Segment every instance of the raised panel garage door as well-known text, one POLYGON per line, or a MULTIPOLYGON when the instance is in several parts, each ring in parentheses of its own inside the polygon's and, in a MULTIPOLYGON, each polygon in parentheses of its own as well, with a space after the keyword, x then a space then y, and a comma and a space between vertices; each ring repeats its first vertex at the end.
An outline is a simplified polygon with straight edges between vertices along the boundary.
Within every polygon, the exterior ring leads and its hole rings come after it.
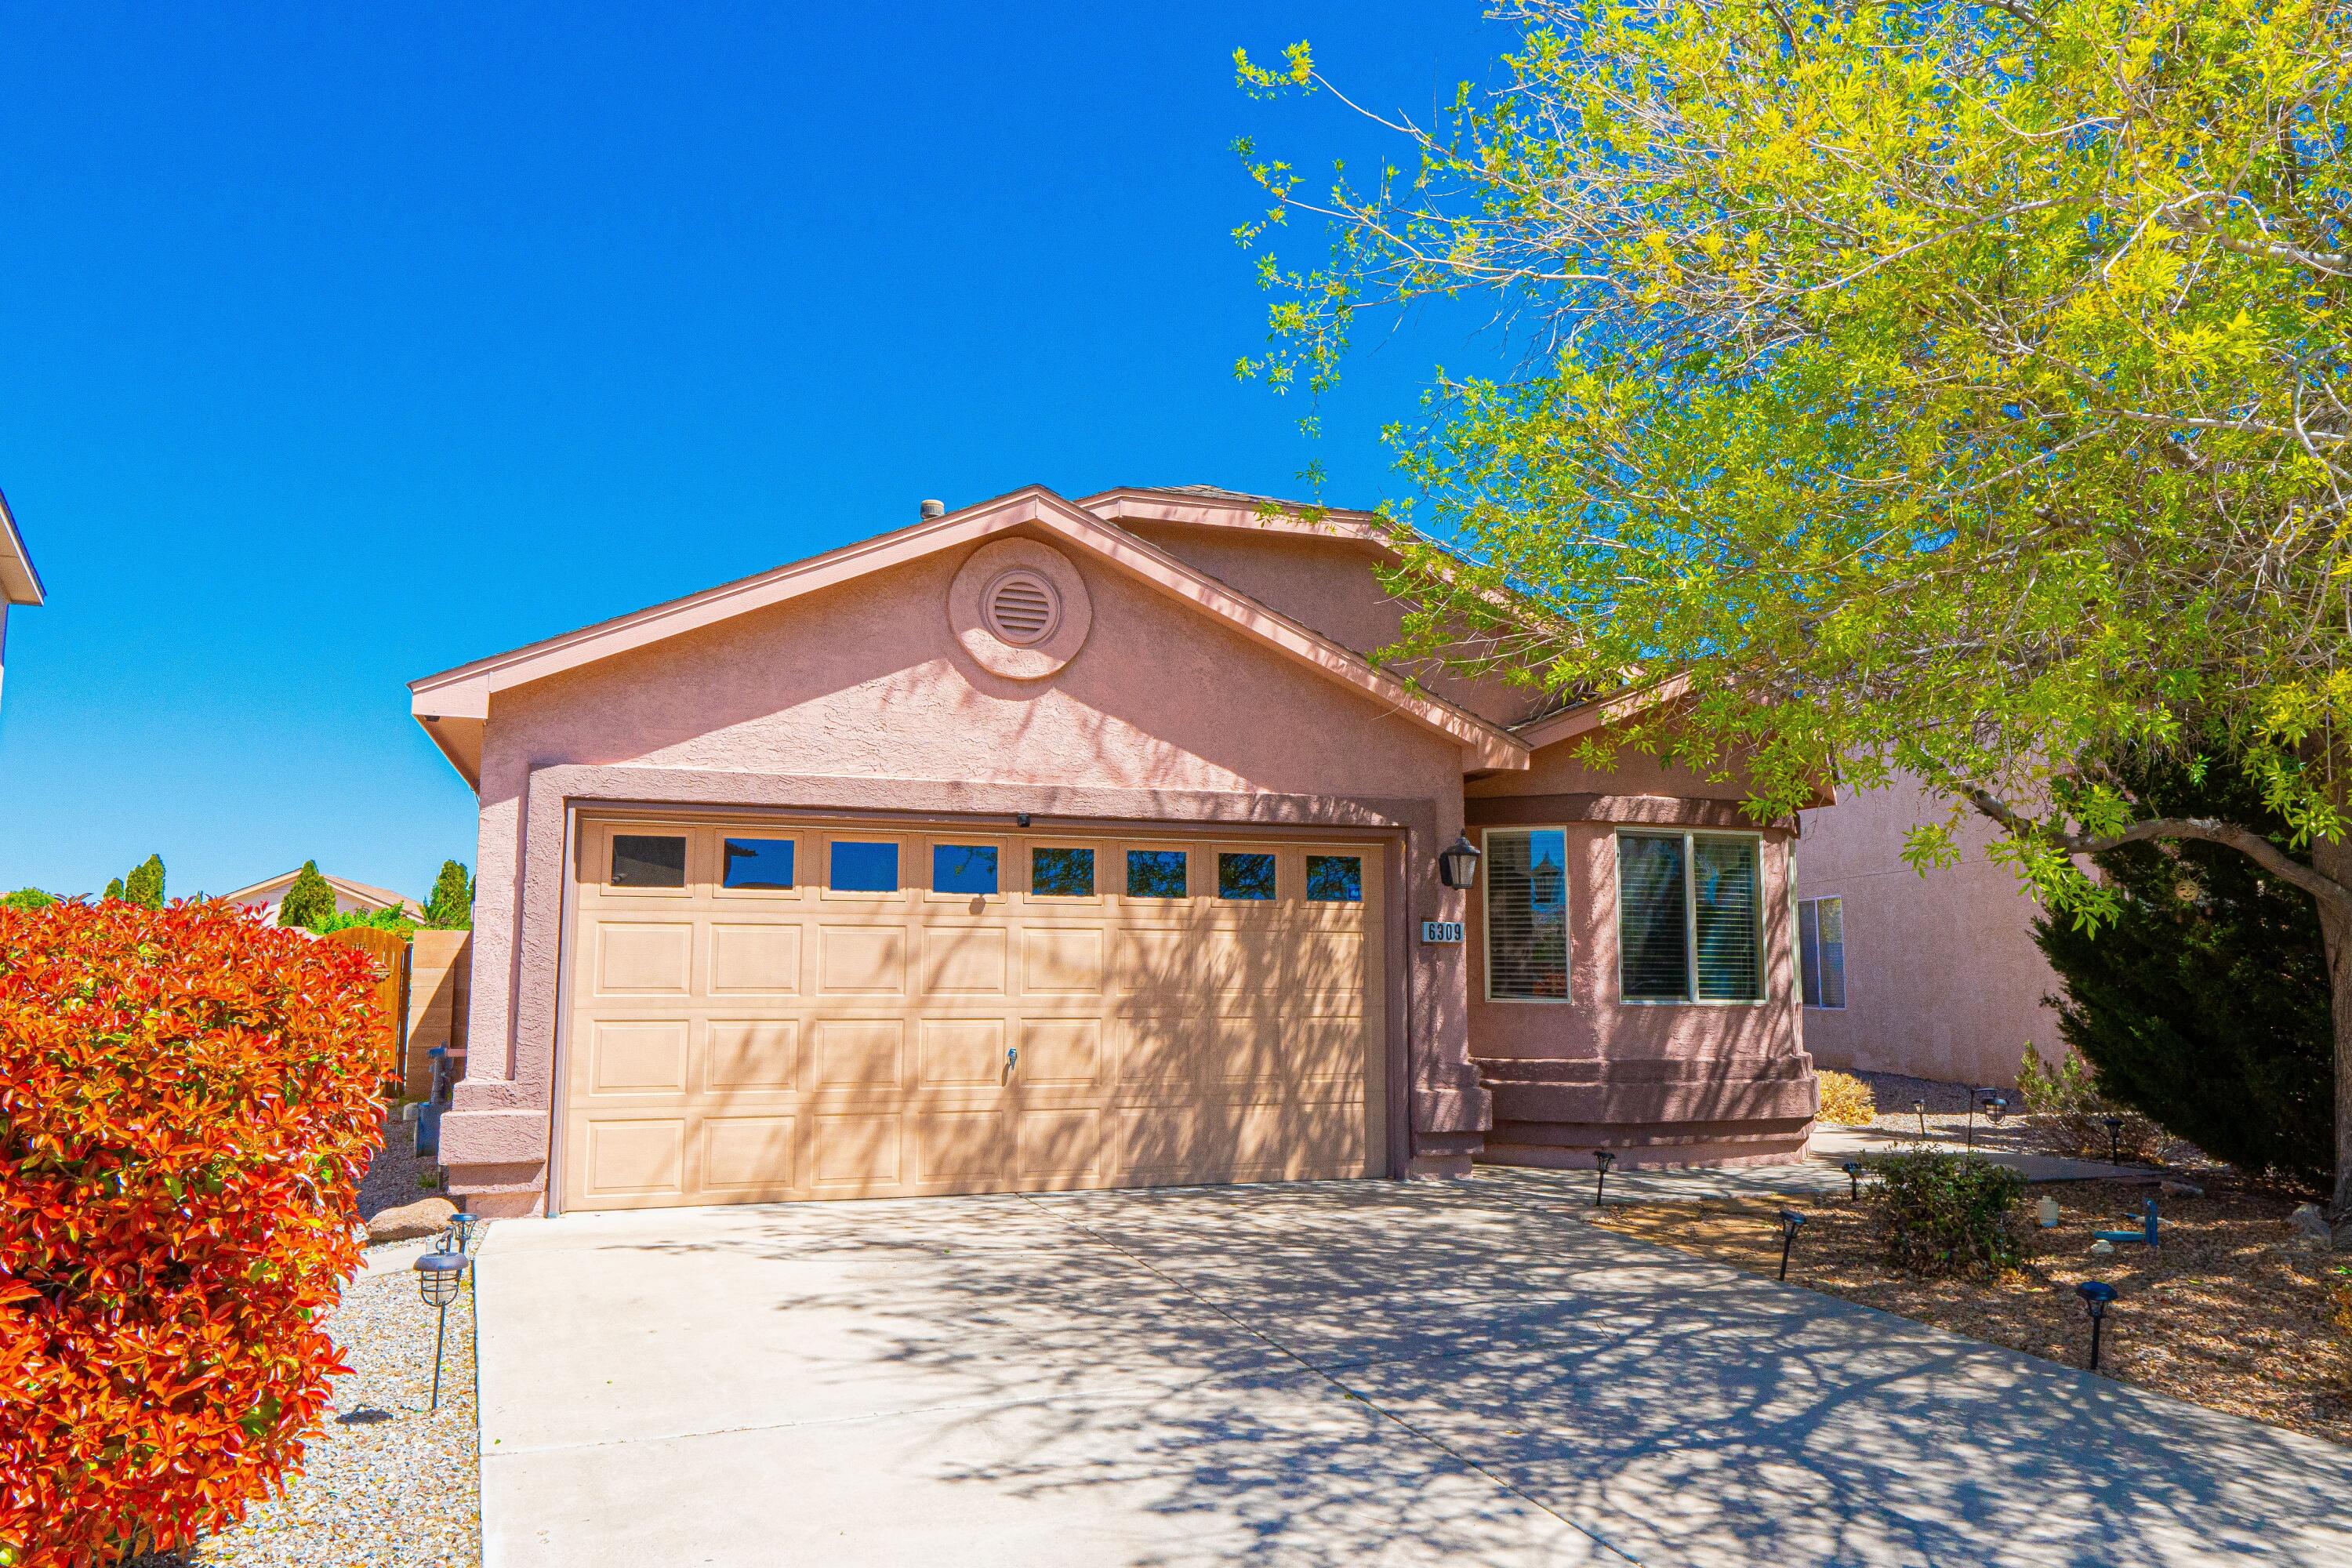
POLYGON ((562 1187, 567 1209, 1356 1176, 1385 1169, 1381 846, 1256 842, 1194 835, 1081 837, 1009 835, 943 823, 913 832, 844 824, 586 818, 577 834, 562 1072, 562 1187))

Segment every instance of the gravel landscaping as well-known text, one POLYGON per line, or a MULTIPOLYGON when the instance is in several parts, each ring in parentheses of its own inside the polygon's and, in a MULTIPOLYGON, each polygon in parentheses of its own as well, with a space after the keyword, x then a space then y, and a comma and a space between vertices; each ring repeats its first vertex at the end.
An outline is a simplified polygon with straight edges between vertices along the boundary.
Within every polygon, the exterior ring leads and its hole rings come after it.
MULTIPOLYGON (((2205 1196, 2160 1195, 2161 1247, 2123 1247, 2108 1257, 2091 1256, 2092 1228, 2124 1227, 2156 1188, 2147 1183, 2100 1181, 2035 1184, 2029 1201, 2055 1197, 2061 1212, 2056 1229, 2030 1228, 2026 1266, 1994 1281, 1909 1276, 1886 1263, 1867 1205, 1811 1195, 1786 1200, 1808 1216, 1792 1253, 1789 1282, 2068 1365, 2084 1365, 2089 1322, 2074 1287, 2093 1278, 2114 1284, 2120 1295, 2109 1314, 2101 1370, 2115 1378, 2202 1405, 2352 1447, 2352 1335, 2332 1321, 2331 1289, 2352 1279, 2352 1267, 2343 1256, 2301 1245, 2287 1219, 2294 1198, 2228 1185, 2203 1172, 2205 1196)), ((1594 1224, 1769 1276, 1780 1267, 1779 1201, 1769 1197, 1617 1206, 1590 1217, 1594 1224)))
MULTIPOLYGON (((194 1568, 197 1564, 257 1568, 476 1568, 480 1560, 474 1301, 470 1282, 449 1310, 439 1409, 429 1411, 436 1314, 421 1300, 413 1265, 434 1243, 406 1240, 367 1247, 363 1271, 351 1282, 328 1326, 353 1372, 335 1381, 327 1427, 308 1445, 303 1472, 290 1480, 283 1495, 255 1505, 243 1523, 208 1538, 181 1556, 147 1560, 140 1568, 194 1568)), ((394 1122, 391 1149, 377 1156, 362 1191, 363 1214, 418 1197, 418 1163, 409 1156, 408 1127, 394 1122)))

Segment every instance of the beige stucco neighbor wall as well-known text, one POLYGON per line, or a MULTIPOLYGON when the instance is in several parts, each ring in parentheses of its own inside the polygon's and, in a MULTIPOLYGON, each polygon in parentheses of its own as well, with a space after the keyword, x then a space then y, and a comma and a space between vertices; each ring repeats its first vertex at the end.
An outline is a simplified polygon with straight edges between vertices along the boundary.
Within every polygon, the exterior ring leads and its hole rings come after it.
POLYGON ((1883 790, 1845 796, 1836 805, 1803 813, 1797 862, 1798 897, 1839 896, 1843 901, 1847 1007, 1805 1010, 1805 1039, 1822 1067, 1884 1071, 1975 1085, 2014 1086, 2024 1043, 2032 1041, 2048 1059, 2060 1050, 2055 1015, 2040 1000, 2060 985, 2030 934, 2035 907, 2008 868, 1986 861, 1990 827, 1970 814, 1961 824, 1959 862, 1921 875, 1902 859, 1905 833, 1915 825, 1942 819, 1945 807, 1913 781, 1905 778, 1883 790))
POLYGON ((1066 547, 1085 581, 1095 619, 1086 645, 1058 675, 1026 683, 985 671, 954 640, 944 605, 963 551, 953 551, 493 696, 484 734, 468 1072, 443 1131, 444 1163, 478 1212, 527 1212, 542 1203, 554 1082, 566 810, 588 802, 679 802, 818 811, 1033 813, 1039 819, 1344 825, 1394 837, 1391 1082, 1397 1086, 1390 1143, 1403 1171, 1464 1169, 1489 1120, 1489 1102, 1468 1059, 1462 949, 1404 942, 1421 919, 1462 919, 1462 898, 1437 885, 1435 851, 1461 828, 1460 744, 1066 547))

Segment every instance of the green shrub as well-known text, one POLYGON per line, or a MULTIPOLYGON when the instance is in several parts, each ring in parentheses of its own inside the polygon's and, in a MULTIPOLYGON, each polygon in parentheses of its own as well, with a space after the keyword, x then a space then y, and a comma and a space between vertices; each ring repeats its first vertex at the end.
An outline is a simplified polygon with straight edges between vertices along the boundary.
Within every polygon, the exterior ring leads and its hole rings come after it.
POLYGON ((466 866, 449 858, 443 863, 425 908, 425 924, 436 929, 470 929, 473 897, 473 882, 466 866))
POLYGON ((315 861, 306 859, 281 901, 277 922, 280 927, 299 927, 317 931, 337 913, 334 891, 316 868, 315 861))
POLYGON ((2021 1207, 2027 1185, 2021 1173, 1978 1155, 1917 1152, 1882 1156, 1869 1163, 1876 1179, 1864 1194, 1890 1262, 1915 1274, 1962 1273, 1988 1278, 2019 1267, 2025 1254, 2021 1207))
POLYGON ((418 921, 408 916, 402 907, 340 912, 328 917, 311 929, 322 935, 347 929, 362 928, 388 931, 404 936, 418 929, 418 921))
POLYGON ((2156 1163, 2173 1141, 2156 1121, 2105 1098, 2096 1079, 2081 1058, 2070 1052, 2053 1072, 2044 1065, 2036 1048, 2028 1043, 2019 1070, 2019 1096, 2040 1143, 2051 1152, 2066 1157, 2106 1160, 2117 1150, 2125 1159, 2156 1163), (2122 1124, 2111 1138, 2106 1120, 2117 1118, 2122 1124))
POLYGON ((40 910, 61 901, 57 896, 35 888, 27 887, 0 896, 0 908, 30 912, 40 910))
MULTIPOLYGON (((2313 900, 2232 847, 2189 841, 2131 845, 2094 857, 2101 881, 2117 899, 2117 919, 2092 932, 2055 916, 2037 920, 2034 937, 2065 988, 2053 999, 2064 1043, 2085 1062, 2101 1096, 2220 1160, 2324 1190, 2335 1166, 2334 1032, 2326 956, 2313 900)), ((2107 769, 2141 816, 2208 818, 2245 825, 2299 859, 2294 829, 2231 755, 2226 736, 2205 735, 2205 757, 2126 751, 2107 769)), ((2099 1125, 2079 1152, 2106 1154, 2106 1129, 2099 1125)))

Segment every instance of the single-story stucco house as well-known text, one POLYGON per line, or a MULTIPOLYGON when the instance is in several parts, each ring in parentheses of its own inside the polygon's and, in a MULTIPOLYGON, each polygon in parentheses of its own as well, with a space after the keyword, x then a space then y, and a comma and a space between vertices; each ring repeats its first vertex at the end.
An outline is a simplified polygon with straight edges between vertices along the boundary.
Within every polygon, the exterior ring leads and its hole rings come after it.
POLYGON ((1605 775, 1575 762, 1576 742, 1624 711, 1602 702, 1545 711, 1524 690, 1435 673, 1417 686, 1374 661, 1402 615, 1372 575, 1390 548, 1366 513, 1313 514, 1208 488, 1118 489, 1074 501, 1035 486, 824 554, 415 681, 412 710, 480 799, 470 1054, 441 1138, 452 1188, 485 1215, 748 1201, 1466 1172, 1474 1160, 1576 1166, 1606 1146, 1632 1164, 1799 1157, 1818 1101, 1797 998, 1790 856, 1795 823, 1750 824, 1726 785, 1633 758, 1605 775))
POLYGON ((0 494, 0 684, 4 684, 8 616, 12 606, 37 606, 45 602, 45 590, 5 496, 0 494))

